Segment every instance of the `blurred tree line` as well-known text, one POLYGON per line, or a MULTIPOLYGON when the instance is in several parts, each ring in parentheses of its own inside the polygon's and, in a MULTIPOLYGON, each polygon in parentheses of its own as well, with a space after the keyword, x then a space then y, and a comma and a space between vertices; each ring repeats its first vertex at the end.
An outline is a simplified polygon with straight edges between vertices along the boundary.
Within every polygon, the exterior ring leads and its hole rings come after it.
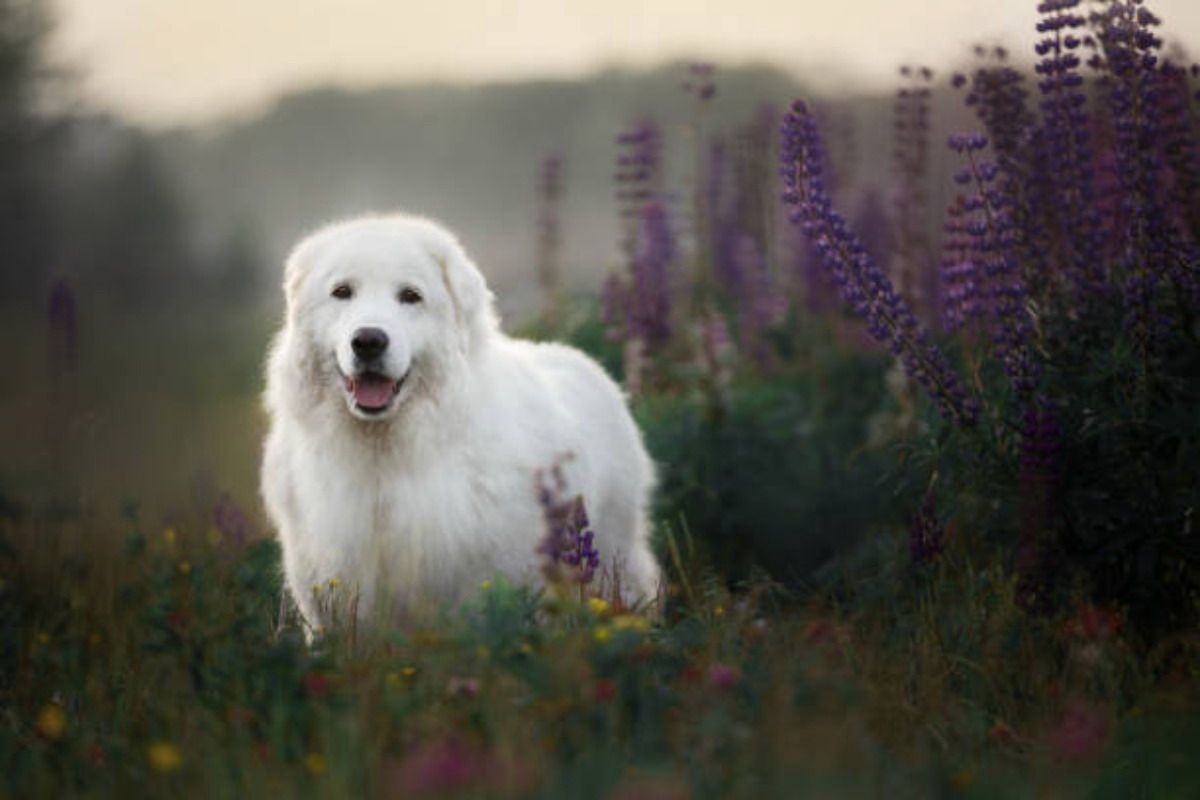
POLYGON ((53 21, 46 0, 0 0, 0 302, 4 305, 41 305, 53 284, 64 284, 80 295, 126 309, 146 301, 196 300, 211 296, 254 297, 259 274, 256 236, 244 227, 216 242, 202 246, 191 226, 191 215, 149 135, 104 115, 89 112, 72 99, 72 75, 50 63, 46 48, 53 21))

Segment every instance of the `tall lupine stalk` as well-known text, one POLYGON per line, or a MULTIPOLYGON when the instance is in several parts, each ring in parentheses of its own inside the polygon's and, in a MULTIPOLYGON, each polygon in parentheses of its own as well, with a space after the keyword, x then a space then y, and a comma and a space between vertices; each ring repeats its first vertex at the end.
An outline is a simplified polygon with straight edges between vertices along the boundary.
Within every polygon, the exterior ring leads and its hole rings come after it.
POLYGON ((743 232, 753 237, 765 253, 769 248, 775 221, 774 157, 775 135, 779 122, 778 110, 768 105, 760 105, 749 122, 735 131, 731 143, 732 197, 733 211, 743 232))
MULTIPOLYGON (((1188 69, 1169 60, 1163 63, 1160 78, 1162 84, 1159 99, 1163 155, 1172 175, 1169 206, 1176 217, 1176 224, 1183 228, 1194 242, 1200 242, 1200 149, 1197 142, 1195 112, 1188 69)), ((1200 67, 1194 65, 1190 71, 1200 73, 1200 67)))
POLYGON ((908 83, 897 91, 894 108, 894 134, 893 167, 897 184, 893 205, 896 222, 897 246, 892 271, 892 277, 901 296, 915 307, 920 309, 929 299, 923 281, 927 279, 930 248, 927 232, 927 195, 925 184, 929 162, 930 105, 932 71, 926 67, 904 67, 899 72, 908 83))
POLYGON ((612 336, 625 342, 625 368, 626 388, 633 395, 639 391, 647 355, 663 346, 670 339, 671 286, 669 269, 676 256, 675 235, 671 225, 663 191, 662 136, 655 122, 645 119, 617 137, 619 151, 616 174, 618 211, 623 225, 622 248, 626 254, 627 277, 611 276, 605 283, 602 299, 602 314, 612 336))
MULTIPOLYGON (((1037 117, 1029 107, 1025 73, 1010 65, 1008 50, 1001 47, 988 48, 979 46, 974 51, 979 64, 969 75, 961 74, 953 76, 952 83, 956 88, 966 88, 964 103, 976 113, 990 142, 998 166, 1010 178, 1002 188, 1009 194, 1010 208, 1018 234, 1023 278, 1032 290, 1048 283, 1046 244, 1049 240, 1047 219, 1054 188, 1038 158, 1042 148, 1036 144, 1043 136, 1037 117)), ((953 228, 963 209, 952 206, 947 226, 953 228)), ((943 280, 947 277, 947 263, 943 259, 943 280)), ((943 315, 948 322, 956 314, 943 315)))
POLYGON ((718 234, 714 229, 715 205, 721 199, 712 195, 723 180, 723 163, 713 149, 719 142, 709 142, 706 131, 706 122, 717 91, 714 65, 706 62, 694 62, 688 65, 687 76, 680 86, 693 100, 691 117, 684 133, 690 141, 692 169, 690 192, 690 218, 681 219, 684 234, 690 234, 693 254, 693 293, 694 315, 702 315, 711 300, 714 264, 710 244, 718 234), (708 171, 716 166, 716 173, 708 171))
MULTIPOLYGON (((802 303, 805 310, 814 316, 828 311, 836 302, 835 291, 827 278, 821 257, 813 244, 800 227, 792 224, 785 224, 783 239, 789 258, 788 270, 797 287, 794 292, 798 306, 802 303)), ((831 198, 839 194, 844 181, 840 179, 852 160, 844 154, 837 159, 823 146, 818 157, 823 158, 822 169, 826 191, 831 198)), ((844 129, 837 112, 814 107, 811 111, 819 128, 825 130, 844 129)), ((890 264, 893 252, 890 248, 881 253, 866 247, 879 264, 890 264)), ((781 215, 790 221, 792 210, 785 205, 780 207, 781 215)), ((871 243, 869 234, 864 236, 864 243, 871 243)), ((860 234, 867 230, 859 226, 860 234)), ((894 244, 893 238, 888 244, 894 244)))
POLYGON ((979 225, 975 218, 981 203, 978 198, 959 194, 947 211, 947 217, 943 227, 944 233, 941 263, 941 293, 942 327, 948 332, 953 332, 968 326, 984 313, 984 284, 979 264, 983 257, 980 238, 976 233, 979 225))
POLYGON ((671 288, 671 267, 677 256, 675 238, 666 206, 658 200, 651 200, 642 206, 637 219, 637 229, 628 275, 623 279, 614 275, 606 282, 602 301, 604 318, 619 338, 633 346, 628 358, 639 365, 643 356, 660 349, 670 340, 672 303, 671 288))
POLYGON ((767 362, 766 331, 782 322, 787 310, 786 297, 778 291, 770 269, 769 255, 774 208, 768 188, 772 185, 771 172, 772 128, 777 115, 768 108, 761 108, 751 123, 738 131, 726 142, 715 143, 711 149, 708 171, 708 203, 710 243, 714 282, 727 309, 736 315, 740 347, 762 367, 767 362))
POLYGON ((968 166, 956 176, 956 182, 964 186, 973 186, 975 193, 958 201, 961 244, 967 258, 960 267, 966 280, 961 282, 971 288, 974 293, 967 303, 960 304, 960 311, 979 313, 979 301, 985 297, 990 301, 991 334, 996 353, 1016 393, 1026 399, 1037 389, 1042 365, 1034 355, 1032 345, 1034 327, 1026 304, 1027 292, 1020 268, 1020 237, 1015 222, 1013 192, 1005 188, 1010 180, 996 164, 978 158, 989 142, 984 136, 958 134, 950 138, 949 147, 966 158, 968 166))
POLYGON ((539 200, 537 253, 536 264, 538 282, 542 292, 544 312, 552 318, 557 316, 561 303, 561 250, 562 242, 560 208, 563 190, 562 158, 556 154, 545 157, 541 164, 538 180, 538 196, 539 200))
POLYGON ((1101 223, 1094 204, 1094 161, 1080 53, 1085 41, 1087 19, 1077 11, 1081 0, 1046 0, 1037 6, 1041 17, 1036 27, 1041 37, 1034 48, 1041 60, 1035 67, 1041 99, 1042 125, 1037 134, 1037 172, 1046 179, 1049 202, 1043 207, 1051 223, 1050 235, 1043 243, 1051 252, 1050 260, 1074 287, 1073 305, 1078 306, 1093 299, 1104 280, 1102 254, 1101 223))
POLYGON ((617 136, 617 166, 614 176, 618 213, 623 227, 622 248, 628 259, 632 258, 636 243, 641 210, 647 202, 661 200, 663 192, 662 134, 656 122, 649 118, 645 118, 617 136))
POLYGON ((1099 46, 1096 59, 1112 118, 1115 162, 1121 191, 1119 257, 1126 326, 1140 347, 1149 350, 1168 319, 1160 296, 1162 287, 1173 281, 1189 305, 1200 293, 1200 283, 1196 280, 1195 249, 1184 242, 1164 204, 1162 178, 1166 164, 1161 148, 1164 142, 1160 119, 1167 84, 1161 77, 1158 54, 1163 43, 1154 31, 1161 21, 1138 0, 1113 0, 1092 18, 1099 46))
POLYGON ((707 237, 704 248, 711 263, 711 280, 713 287, 728 297, 735 297, 740 290, 742 279, 739 269, 740 265, 733 257, 739 232, 734 192, 732 170, 730 166, 730 148, 723 139, 717 139, 711 143, 705 173, 705 196, 703 210, 706 220, 704 227, 707 237))
POLYGON ((671 282, 670 269, 676 258, 676 241, 667 209, 663 202, 653 201, 643 205, 639 221, 639 236, 633 262, 632 287, 633 297, 629 306, 633 335, 645 342, 650 350, 658 349, 669 340, 671 332, 671 282))
POLYGON ((899 360, 906 372, 929 392, 943 417, 960 426, 971 426, 978 417, 978 402, 964 391, 959 377, 916 319, 908 302, 897 293, 891 282, 866 251, 859 240, 834 209, 824 183, 822 147, 813 117, 804 103, 798 100, 784 117, 781 138, 781 174, 784 184, 783 201, 793 207, 789 219, 800 225, 817 250, 830 277, 837 286, 843 298, 864 320, 871 336, 888 347, 899 360))

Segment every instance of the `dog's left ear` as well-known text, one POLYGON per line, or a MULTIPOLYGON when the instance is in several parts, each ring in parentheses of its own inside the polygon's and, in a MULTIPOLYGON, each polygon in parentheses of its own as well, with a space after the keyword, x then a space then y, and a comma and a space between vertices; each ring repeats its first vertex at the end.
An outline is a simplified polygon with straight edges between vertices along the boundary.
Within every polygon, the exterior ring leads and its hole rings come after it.
POLYGON ((493 320, 492 295, 481 272, 469 257, 457 239, 445 231, 439 230, 430 243, 433 255, 440 267, 444 283, 453 303, 455 315, 461 330, 465 332, 464 345, 467 349, 493 320))

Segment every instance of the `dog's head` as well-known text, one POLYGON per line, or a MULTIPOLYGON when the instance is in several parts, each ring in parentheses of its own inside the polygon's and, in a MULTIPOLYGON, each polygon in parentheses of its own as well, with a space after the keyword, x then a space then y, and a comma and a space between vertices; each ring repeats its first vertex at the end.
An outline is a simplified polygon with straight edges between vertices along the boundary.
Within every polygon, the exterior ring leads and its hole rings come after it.
POLYGON ((306 380, 320 396, 339 395, 351 415, 363 421, 387 420, 415 396, 434 389, 448 370, 470 358, 494 322, 490 296, 484 278, 452 235, 434 223, 420 218, 392 216, 367 218, 336 224, 309 236, 298 245, 287 262, 285 280, 290 347, 300 348, 306 380))

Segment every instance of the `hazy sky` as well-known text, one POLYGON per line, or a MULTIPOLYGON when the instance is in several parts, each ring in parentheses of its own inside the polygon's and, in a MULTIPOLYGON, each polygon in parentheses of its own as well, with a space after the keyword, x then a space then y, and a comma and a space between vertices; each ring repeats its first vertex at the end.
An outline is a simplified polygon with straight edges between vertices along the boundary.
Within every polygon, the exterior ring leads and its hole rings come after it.
MULTIPOLYGON (((830 83, 852 80, 887 85, 900 62, 949 65, 976 40, 1002 41, 1021 51, 1031 47, 1037 0, 695 0, 430 0, 52 0, 60 22, 55 52, 80 73, 86 98, 143 121, 162 124, 209 119, 250 109, 280 92, 317 82, 359 86, 430 79, 478 81, 536 76, 572 76, 609 63, 652 64, 675 56, 700 56, 721 61, 770 60, 830 83)), ((1200 0, 1151 0, 1150 6, 1168 21, 1167 34, 1200 55, 1200 0)))

